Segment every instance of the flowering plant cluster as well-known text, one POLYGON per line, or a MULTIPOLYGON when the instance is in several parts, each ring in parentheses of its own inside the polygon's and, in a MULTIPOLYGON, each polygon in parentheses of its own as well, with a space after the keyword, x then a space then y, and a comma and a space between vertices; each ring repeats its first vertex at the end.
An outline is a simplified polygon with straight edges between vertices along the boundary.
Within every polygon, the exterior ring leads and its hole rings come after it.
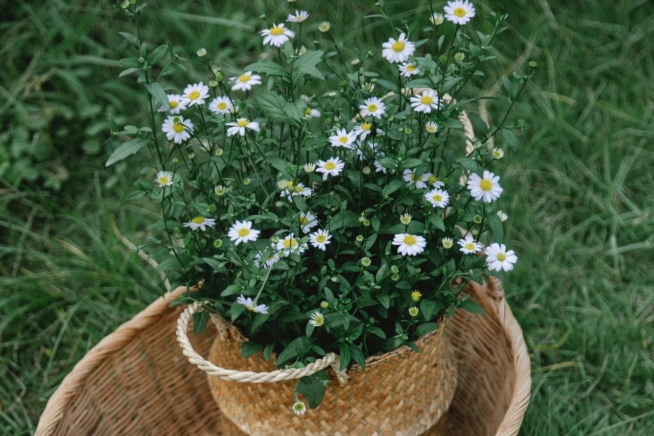
MULTIPOLYGON (((138 181, 129 199, 151 196, 160 208, 162 219, 149 228, 165 235, 163 240, 151 238, 149 245, 162 247, 160 267, 182 285, 200 285, 200 291, 183 298, 201 300, 206 308, 233 322, 250 339, 241 346, 244 358, 260 351, 267 360, 274 354, 277 366, 303 366, 332 351, 340 355, 341 370, 355 364, 365 368, 365 358, 406 345, 417 351, 414 340, 437 329, 439 317, 459 307, 480 312, 478 305, 459 294, 469 280, 482 280, 482 275, 511 270, 518 257, 503 244, 505 215, 495 203, 502 196, 501 177, 491 166, 505 155, 502 148, 488 148, 498 132, 512 149, 518 143, 513 130, 523 124, 505 125, 508 113, 533 72, 502 79, 510 104, 500 123, 492 128, 474 114, 469 114, 476 131, 466 138, 460 118, 465 102, 456 99, 474 76, 483 76, 480 67, 495 57, 488 54, 494 37, 503 31, 506 13, 491 13, 492 33, 466 33, 466 24, 477 15, 474 5, 468 1, 454 0, 421 24, 428 38, 419 40, 415 25, 389 29, 395 33, 374 52, 349 54, 331 36, 329 22, 312 23, 308 11, 290 11, 284 22, 270 22, 260 34, 267 56, 230 74, 208 60, 211 50, 200 49, 197 53, 209 76, 201 82, 182 85, 174 73, 183 62, 167 44, 148 52, 137 35, 121 33, 139 54, 121 61, 127 68, 121 75, 137 74, 148 92, 151 110, 151 127, 126 127, 119 135, 131 137, 112 153, 107 166, 148 147, 157 168, 138 181), (303 25, 307 33, 321 41, 302 40, 303 25)), ((326 386, 324 371, 302 379, 296 387, 314 408, 319 404, 326 386)), ((127 0, 116 5, 136 23, 142 7, 127 0)), ((195 315, 195 331, 207 324, 207 312, 195 315)), ((379 19, 390 19, 381 1, 379 19)), ((303 414, 305 404, 298 400, 293 410, 303 414)))

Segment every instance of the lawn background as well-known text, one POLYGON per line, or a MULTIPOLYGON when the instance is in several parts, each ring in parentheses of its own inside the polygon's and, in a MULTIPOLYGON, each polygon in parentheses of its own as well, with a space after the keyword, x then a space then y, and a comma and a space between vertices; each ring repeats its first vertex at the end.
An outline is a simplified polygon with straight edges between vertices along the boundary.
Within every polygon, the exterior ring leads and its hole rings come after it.
MULTIPOLYGON (((517 269, 504 280, 508 299, 524 332, 532 363, 533 394, 521 435, 654 435, 654 162, 654 4, 648 0, 619 1, 519 0, 511 2, 508 30, 497 38, 498 59, 491 63, 493 71, 474 85, 497 92, 501 76, 526 71, 526 61, 537 61, 537 73, 512 113, 529 124, 517 153, 500 143, 508 153, 499 168, 505 190, 499 204, 509 215, 506 239, 519 255, 517 269)), ((145 125, 145 98, 132 77, 118 78, 118 59, 132 55, 117 31, 131 31, 129 24, 107 1, 1 1, 0 44, 0 435, 31 435, 45 404, 62 379, 93 345, 160 295, 164 287, 158 273, 118 241, 112 226, 137 244, 146 240, 144 230, 156 217, 145 202, 129 202, 124 199, 148 158, 104 168, 107 156, 119 143, 110 136, 109 123, 145 125)), ((144 39, 153 44, 173 43, 179 55, 188 59, 189 72, 170 80, 180 86, 206 78, 194 53, 202 45, 229 74, 252 62, 262 43, 253 34, 263 26, 259 14, 279 22, 291 8, 282 0, 224 1, 154 1, 145 10, 144 39)), ((362 17, 375 12, 374 2, 362 0, 320 2, 300 0, 293 5, 312 14, 305 28, 306 42, 322 38, 315 28, 324 17, 332 23, 332 33, 347 46, 373 50, 378 61, 381 46, 392 32, 386 22, 362 17)), ((404 2, 388 1, 397 25, 402 19, 427 25, 428 2, 417 0, 412 11, 403 10, 404 2)), ((476 2, 475 28, 489 28, 480 17, 501 7, 501 2, 476 2)), ((495 122, 507 102, 487 104, 495 122)), ((466 109, 479 113, 477 104, 466 109)), ((347 59, 357 56, 347 49, 347 59)))

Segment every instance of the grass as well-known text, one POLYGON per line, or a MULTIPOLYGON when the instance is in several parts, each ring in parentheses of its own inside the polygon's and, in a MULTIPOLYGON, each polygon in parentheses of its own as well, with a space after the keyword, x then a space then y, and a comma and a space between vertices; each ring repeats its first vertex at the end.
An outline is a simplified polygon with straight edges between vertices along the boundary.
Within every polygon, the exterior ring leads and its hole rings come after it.
MULTIPOLYGON (((510 215, 507 239, 520 256, 519 268, 505 279, 508 300, 525 334, 532 363, 533 395, 521 435, 650 435, 654 430, 654 184, 651 169, 654 165, 654 88, 650 85, 654 72, 654 6, 649 0, 617 1, 512 1, 508 30, 496 40, 500 55, 494 65, 495 73, 476 83, 484 89, 495 87, 501 77, 535 59, 540 67, 514 112, 531 126, 521 137, 523 145, 518 152, 508 152, 503 170, 503 209, 510 215)), ((164 289, 157 273, 117 240, 110 226, 113 218, 121 232, 137 243, 145 239, 143 230, 152 220, 149 210, 123 200, 140 168, 123 165, 105 169, 103 164, 110 149, 108 127, 110 117, 122 124, 144 125, 143 104, 130 80, 115 78, 120 70, 115 60, 126 56, 127 48, 115 32, 129 28, 106 3, 53 1, 41 3, 12 2, 0 27, 5 39, 0 46, 0 218, 0 435, 31 435, 47 400, 63 377, 93 345, 152 301, 164 289)), ((145 38, 156 43, 171 42, 182 49, 180 54, 190 60, 200 41, 217 54, 216 60, 230 73, 249 63, 260 42, 250 34, 261 26, 257 18, 264 10, 276 20, 275 1, 251 1, 245 11, 234 1, 215 10, 213 1, 181 1, 152 4, 145 38)), ((299 7, 329 15, 335 34, 346 40, 346 47, 377 48, 390 30, 388 25, 367 19, 359 29, 352 25, 372 10, 372 2, 358 1, 353 14, 340 2, 305 1, 299 7)), ((394 18, 425 21, 425 1, 419 1, 416 11, 394 18)), ((504 103, 489 103, 488 110, 497 117, 504 103)), ((400 2, 391 2, 392 12, 400 14, 400 2)), ((481 14, 488 10, 487 4, 476 1, 481 14)), ((188 76, 195 78, 200 73, 191 69, 188 76)))

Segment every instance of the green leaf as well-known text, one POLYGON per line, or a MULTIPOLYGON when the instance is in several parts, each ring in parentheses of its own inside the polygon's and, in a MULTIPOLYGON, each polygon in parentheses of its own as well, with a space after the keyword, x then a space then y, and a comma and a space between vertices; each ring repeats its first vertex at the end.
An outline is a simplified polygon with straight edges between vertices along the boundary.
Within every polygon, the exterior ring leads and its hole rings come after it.
POLYGON ((306 398, 309 403, 309 407, 313 409, 319 406, 326 391, 326 387, 329 382, 327 379, 327 370, 321 370, 309 376, 303 377, 300 380, 297 388, 299 393, 300 393, 306 398))
POLYGON ((389 169, 394 170, 397 168, 397 162, 395 159, 391 158, 382 158, 378 160, 379 164, 385 168, 389 169))
POLYGON ((129 68, 127 69, 122 71, 119 75, 119 77, 122 77, 133 73, 142 70, 142 68, 129 68))
POLYGON ((161 45, 153 50, 153 51, 147 59, 147 63, 150 65, 154 65, 156 64, 164 58, 168 50, 168 45, 164 44, 165 45, 161 45))
POLYGON ((423 162, 423 161, 419 159, 413 158, 409 158, 404 160, 401 162, 400 168, 404 169, 407 168, 414 168, 424 163, 423 162))
POLYGON ((300 336, 294 340, 277 356, 275 364, 279 367, 289 360, 300 355, 306 354, 309 350, 311 345, 311 340, 304 336, 300 336))
POLYGON ((393 193, 402 187, 407 183, 402 180, 393 180, 385 186, 382 191, 382 196, 387 196, 393 193))
POLYGON ((348 346, 348 344, 343 342, 344 343, 340 343, 340 365, 339 370, 342 371, 347 369, 351 360, 350 349, 348 346))
POLYGON ((465 310, 475 314, 484 315, 485 313, 484 309, 478 304, 472 300, 468 299, 462 303, 460 307, 465 310))
POLYGON ((488 127, 484 121, 475 113, 471 112, 468 112, 467 114, 474 128, 481 136, 485 136, 488 131, 488 127))
POLYGON ((386 336, 382 329, 374 326, 369 326, 367 329, 367 331, 383 339, 386 339, 386 336))
POLYGON ((290 124, 294 124, 286 113, 287 102, 282 96, 274 92, 269 92, 271 93, 259 95, 257 98, 261 109, 268 118, 279 120, 290 124))
POLYGON ((138 38, 134 35, 126 32, 117 32, 126 39, 135 49, 139 50, 140 46, 140 42, 138 38))
POLYGON ((206 327, 208 321, 210 316, 209 312, 204 311, 198 312, 193 314, 193 334, 196 335, 200 334, 206 327))
POLYGON ((512 129, 506 127, 501 129, 502 135, 506 141, 513 151, 517 151, 520 145, 520 142, 517 136, 512 129))
POLYGON ((502 77, 502 82, 503 86, 507 92, 507 93, 513 100, 514 96, 514 84, 506 77, 502 77))
POLYGON ((396 95, 399 91, 399 89, 397 83, 396 83, 381 79, 377 79, 376 83, 385 88, 396 93, 396 95))
POLYGON ((288 77, 289 75, 287 71, 280 65, 271 61, 261 62, 262 61, 251 64, 244 68, 244 71, 251 71, 259 73, 262 73, 273 76, 277 76, 288 77))
POLYGON ((309 75, 319 80, 324 81, 325 81, 325 78, 323 74, 314 66, 310 66, 306 65, 308 66, 302 66, 298 68, 298 69, 293 72, 297 74, 297 78, 299 78, 304 75, 309 75))
POLYGON ((215 271, 219 271, 224 269, 225 264, 226 263, 217 261, 216 259, 210 258, 204 257, 206 258, 201 258, 215 271))
POLYGON ((390 296, 386 293, 382 293, 377 295, 376 296, 377 299, 386 310, 390 307, 390 296))
POLYGON ((327 227, 332 232, 338 229, 342 228, 355 227, 360 226, 358 221, 359 215, 351 211, 343 211, 345 212, 340 212, 335 215, 329 221, 327 227))
POLYGON ((279 171, 284 174, 284 176, 290 179, 293 179, 294 167, 295 166, 280 158, 272 158, 267 161, 268 164, 279 171))
POLYGON ((425 323, 418 326, 415 331, 416 335, 421 336, 432 332, 438 329, 440 324, 432 322, 428 322, 430 323, 425 323))
POLYGON ((442 308, 442 304, 432 301, 426 299, 421 301, 419 306, 420 312, 426 321, 431 321, 434 317, 442 308))
POLYGON ((478 164, 474 161, 470 159, 466 158, 460 158, 456 160, 462 167, 472 172, 476 173, 479 169, 478 164))
POLYGON ((431 88, 434 86, 433 85, 429 80, 425 79, 416 79, 406 83, 405 88, 431 88))
POLYGON ((223 297, 232 295, 237 294, 242 292, 242 289, 240 285, 238 285, 232 284, 234 285, 230 285, 222 291, 220 295, 223 297))
POLYGON ((494 236, 495 242, 499 243, 503 242, 504 233, 503 228, 503 224, 500 218, 496 214, 492 214, 487 217, 488 224, 494 236))
POLYGON ((126 158, 131 155, 135 154, 142 148, 147 145, 149 140, 144 138, 133 138, 133 139, 122 144, 111 154, 104 167, 107 167, 126 158))
POLYGON ((363 352, 360 347, 357 346, 351 343, 347 343, 350 352, 351 358, 354 362, 360 366, 364 371, 365 369, 365 357, 363 352))
POLYGON ((251 341, 246 341, 242 343, 241 348, 241 354, 242 358, 246 358, 257 353, 258 352, 263 348, 263 344, 258 343, 251 341))
POLYGON ((322 57, 324 54, 324 52, 320 50, 314 51, 308 50, 305 54, 296 59, 293 65, 295 69, 296 68, 306 66, 315 66, 322 61, 322 57))
POLYGON ((436 228, 441 229, 439 230, 445 231, 445 225, 443 220, 440 216, 433 214, 429 216, 429 218, 430 223, 436 228))
POLYGON ((274 343, 270 343, 266 345, 263 350, 263 357, 265 361, 269 361, 269 360, 274 349, 274 343))

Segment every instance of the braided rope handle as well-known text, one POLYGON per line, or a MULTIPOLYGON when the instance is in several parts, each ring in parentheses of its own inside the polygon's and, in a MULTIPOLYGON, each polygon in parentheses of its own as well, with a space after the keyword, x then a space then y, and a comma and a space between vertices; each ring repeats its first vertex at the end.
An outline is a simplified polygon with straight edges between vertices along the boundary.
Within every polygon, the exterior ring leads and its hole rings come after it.
POLYGON ((267 372, 240 371, 221 368, 202 358, 193 348, 187 335, 190 319, 201 307, 200 302, 193 302, 183 311, 178 320, 176 334, 178 342, 183 350, 183 354, 188 357, 190 362, 209 375, 219 377, 224 380, 241 382, 258 383, 274 382, 297 379, 311 375, 321 370, 332 367, 341 386, 346 385, 348 380, 346 372, 339 370, 340 360, 339 356, 331 352, 324 357, 302 368, 292 368, 267 372))

